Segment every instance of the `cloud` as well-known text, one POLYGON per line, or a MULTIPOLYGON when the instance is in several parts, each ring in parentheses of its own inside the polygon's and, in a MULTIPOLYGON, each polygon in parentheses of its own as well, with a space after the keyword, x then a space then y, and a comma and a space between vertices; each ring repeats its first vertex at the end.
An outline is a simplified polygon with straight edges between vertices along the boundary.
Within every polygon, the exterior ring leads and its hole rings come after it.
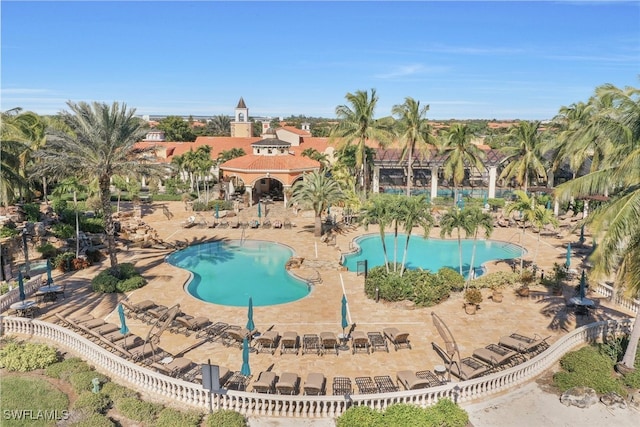
POLYGON ((2 88, 0 92, 4 95, 11 95, 34 94, 44 94, 52 92, 46 89, 30 88, 2 88))
POLYGON ((393 79, 412 76, 425 74, 430 73, 440 73, 447 70, 447 67, 441 66, 430 67, 426 67, 420 64, 414 64, 410 65, 404 65, 398 66, 394 69, 386 73, 382 73, 376 74, 372 77, 379 79, 393 79))

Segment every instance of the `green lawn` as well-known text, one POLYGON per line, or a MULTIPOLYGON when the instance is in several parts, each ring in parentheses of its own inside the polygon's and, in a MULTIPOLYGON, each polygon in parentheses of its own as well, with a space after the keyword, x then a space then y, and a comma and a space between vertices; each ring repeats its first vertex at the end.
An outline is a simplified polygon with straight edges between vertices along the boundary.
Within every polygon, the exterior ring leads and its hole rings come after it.
POLYGON ((39 426, 56 426, 56 419, 64 418, 68 413, 69 401, 66 394, 57 389, 45 380, 21 376, 5 375, 0 380, 0 388, 2 395, 0 402, 0 423, 3 427, 24 426, 32 427, 39 426))

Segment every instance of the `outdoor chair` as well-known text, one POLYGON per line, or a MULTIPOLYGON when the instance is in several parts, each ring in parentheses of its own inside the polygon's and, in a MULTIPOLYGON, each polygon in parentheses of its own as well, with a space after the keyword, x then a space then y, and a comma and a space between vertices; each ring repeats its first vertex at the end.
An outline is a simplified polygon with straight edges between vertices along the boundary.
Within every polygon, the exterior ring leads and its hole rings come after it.
POLYGON ((229 221, 225 220, 224 221, 220 221, 220 222, 217 226, 217 228, 228 228, 229 226, 229 221))
POLYGON ((290 229, 292 228, 292 224, 290 220, 286 219, 285 219, 283 223, 283 228, 286 229, 290 229))
POLYGON ((196 224, 196 217, 192 215, 192 216, 189 217, 182 225, 183 228, 191 228, 195 226, 196 224))
POLYGON ((405 331, 401 331, 394 327, 386 328, 383 331, 385 335, 389 340, 393 344, 396 351, 400 348, 405 347, 411 349, 409 338, 409 333, 405 331))
POLYGON ((368 332, 367 335, 370 342, 372 352, 383 350, 389 353, 387 342, 384 336, 379 332, 368 332))
POLYGON ((207 337, 210 341, 214 341, 221 338, 225 330, 230 327, 228 323, 222 322, 217 322, 199 330, 196 334, 196 339, 203 337, 207 337))
POLYGON ((249 341, 251 338, 250 332, 247 328, 234 327, 231 326, 222 333, 222 344, 229 347, 234 346, 241 348, 244 340, 246 337, 249 341))
POLYGON ((192 368, 194 364, 191 359, 183 357, 173 358, 170 362, 164 364, 160 362, 155 362, 151 364, 152 368, 159 372, 172 377, 177 377, 182 373, 192 368))
POLYGON ((274 354, 277 348, 278 343, 280 336, 278 332, 270 330, 265 332, 256 338, 255 339, 255 347, 258 353, 269 353, 274 354))
POLYGON ((150 300, 144 300, 140 302, 136 303, 132 303, 126 300, 120 302, 123 306, 125 313, 128 317, 138 318, 139 315, 147 310, 156 306, 154 302, 150 300))
POLYGON ((151 324, 158 321, 158 320, 169 311, 168 307, 164 305, 157 305, 153 307, 143 311, 137 318, 143 321, 148 324, 151 324))
POLYGON ((391 377, 387 375, 388 376, 375 376, 374 381, 380 393, 397 392, 399 389, 397 385, 393 381, 391 377))
POLYGON ((280 342, 280 350, 281 354, 289 353, 298 354, 299 348, 299 337, 298 332, 288 331, 283 333, 280 342))
POLYGON ((495 344, 490 344, 485 347, 474 350, 473 355, 474 357, 483 361, 491 365, 496 370, 514 366, 524 361, 524 357, 514 350, 495 344))
POLYGON ((174 319, 173 324, 170 330, 175 333, 180 333, 189 336, 192 332, 196 332, 196 333, 211 324, 210 320, 206 317, 202 316, 198 317, 195 317, 188 315, 183 314, 183 315, 178 316, 174 319))
POLYGON ((365 352, 369 355, 369 350, 370 344, 369 339, 366 334, 362 331, 353 331, 351 334, 352 353, 354 354, 357 352, 365 352))
POLYGON ((303 387, 304 393, 306 395, 323 395, 326 393, 325 389, 326 383, 326 379, 324 375, 320 373, 309 373, 303 387))
POLYGON ((374 381, 371 377, 356 377, 355 382, 358 389, 358 394, 374 394, 378 392, 378 388, 374 381))
POLYGON ((471 357, 464 358, 457 361, 453 359, 453 355, 450 355, 434 342, 431 343, 434 349, 440 356, 443 360, 449 373, 462 380, 467 380, 479 377, 489 373, 492 371, 492 367, 481 360, 471 357))
POLYGON ((330 350, 335 352, 337 356, 339 353, 339 343, 336 334, 332 332, 323 332, 318 336, 320 337, 321 355, 330 350))
POLYGON ((120 326, 110 323, 105 323, 101 325, 91 329, 96 333, 101 335, 105 335, 120 330, 120 326))
POLYGON ((254 392, 271 394, 275 392, 276 374, 270 371, 264 371, 259 374, 257 380, 253 384, 253 390, 254 392))
POLYGON ((342 377, 334 377, 332 387, 333 391, 333 395, 349 395, 353 393, 353 389, 351 379, 347 377, 342 377))
POLYGON ((283 395, 294 395, 298 393, 298 390, 300 378, 298 374, 286 372, 279 377, 277 382, 275 386, 277 393, 283 395))
POLYGON ((425 378, 419 378, 414 371, 407 370, 397 371, 397 377, 398 383, 402 385, 406 390, 413 390, 427 388, 433 386, 429 379, 425 378))
POLYGON ((547 341, 549 337, 543 339, 537 335, 532 338, 520 334, 514 333, 508 336, 504 336, 499 339, 499 343, 500 345, 514 350, 528 357, 533 357, 548 348, 548 344, 547 341))
POLYGON ((250 380, 251 376, 244 376, 241 372, 237 371, 233 372, 228 380, 225 384, 225 388, 233 390, 245 391, 248 384, 250 380))
POLYGON ((271 228, 272 224, 271 224, 270 220, 266 219, 268 220, 265 220, 262 224, 262 228, 266 229, 271 228))
POLYGON ((320 337, 316 334, 304 334, 302 342, 302 355, 307 353, 311 353, 320 354, 321 352, 321 348, 320 337))

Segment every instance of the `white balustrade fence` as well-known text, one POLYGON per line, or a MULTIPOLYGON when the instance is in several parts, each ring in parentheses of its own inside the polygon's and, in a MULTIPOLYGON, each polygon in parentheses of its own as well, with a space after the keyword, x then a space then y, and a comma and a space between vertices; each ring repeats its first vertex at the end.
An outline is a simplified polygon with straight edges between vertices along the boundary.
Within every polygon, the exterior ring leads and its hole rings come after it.
MULTIPOLYGON (((467 381, 450 383, 441 386, 425 389, 379 394, 339 396, 293 396, 262 394, 230 390, 223 393, 211 395, 213 409, 230 409, 241 413, 246 416, 261 416, 319 418, 334 418, 340 415, 351 405, 366 405, 376 409, 383 409, 394 403, 409 403, 427 407, 446 397, 460 403, 488 397, 530 380, 544 372, 569 351, 582 344, 603 340, 609 337, 630 332, 631 319, 620 321, 603 321, 581 327, 565 335, 536 357, 512 368, 487 376, 467 381)), ((18 334, 49 341, 78 355, 89 363, 100 367, 100 371, 117 381, 130 385, 135 390, 155 395, 160 398, 203 411, 208 411, 210 394, 200 385, 163 375, 123 359, 68 329, 58 325, 38 320, 18 317, 2 317, 0 323, 0 335, 18 334)))
MULTIPOLYGON (((2 313, 9 309, 12 304, 19 301, 19 289, 16 281, 15 288, 0 296, 0 313, 2 313)), ((27 296, 31 294, 36 292, 42 285, 42 279, 40 275, 37 277, 23 282, 24 286, 24 291, 27 296)))
POLYGON ((636 299, 631 299, 627 298, 622 295, 618 294, 614 294, 614 290, 612 286, 608 285, 605 283, 598 283, 594 291, 606 297, 610 301, 618 305, 635 313, 640 313, 640 300, 636 299))

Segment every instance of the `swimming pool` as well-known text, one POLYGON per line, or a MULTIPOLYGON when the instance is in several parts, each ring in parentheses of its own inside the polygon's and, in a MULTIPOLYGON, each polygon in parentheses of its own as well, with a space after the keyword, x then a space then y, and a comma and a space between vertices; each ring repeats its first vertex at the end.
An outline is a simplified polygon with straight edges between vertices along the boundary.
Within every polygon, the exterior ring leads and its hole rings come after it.
MULTIPOLYGON (((459 251, 457 239, 450 240, 428 239, 414 235, 410 237, 406 263, 408 269, 421 268, 436 272, 443 267, 448 267, 458 271, 459 267, 459 251)), ((477 240, 474 263, 474 269, 476 277, 482 273, 482 264, 492 260, 509 259, 518 258, 523 254, 523 250, 520 246, 507 242, 488 240, 477 240)), ((344 255, 343 264, 350 271, 357 271, 357 266, 359 261, 367 260, 369 269, 375 266, 385 265, 380 235, 367 235, 355 239, 355 243, 359 246, 359 250, 352 254, 344 255)), ((466 277, 470 268, 473 240, 462 239, 463 271, 466 277)), ((393 264, 394 258, 394 236, 387 233, 385 237, 388 261, 393 264)), ((406 236, 399 234, 398 238, 397 259, 398 264, 402 261, 406 236)))
POLYGON ((285 268, 285 264, 294 253, 290 248, 279 243, 253 240, 225 240, 194 245, 169 255, 166 262, 192 272, 192 280, 184 287, 188 293, 202 301, 231 306, 247 306, 249 297, 252 297, 254 307, 288 303, 302 298, 310 293, 310 287, 307 283, 292 276, 285 268))

